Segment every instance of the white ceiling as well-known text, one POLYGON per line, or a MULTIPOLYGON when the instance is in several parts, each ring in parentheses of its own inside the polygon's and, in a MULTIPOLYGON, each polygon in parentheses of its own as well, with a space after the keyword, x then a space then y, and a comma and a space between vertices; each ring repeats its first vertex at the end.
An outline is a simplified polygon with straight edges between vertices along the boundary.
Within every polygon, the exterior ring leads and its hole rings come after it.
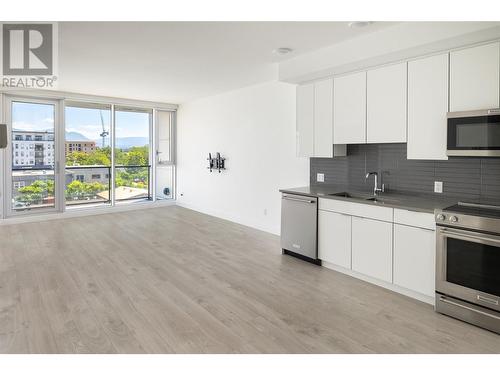
POLYGON ((60 22, 59 27, 59 90, 83 93, 176 103, 180 103, 277 78, 277 63, 289 58, 390 26, 395 23, 377 22, 365 28, 350 28, 346 22, 60 22), (273 55, 272 50, 279 47, 289 47, 294 49, 293 53, 284 57, 273 55))

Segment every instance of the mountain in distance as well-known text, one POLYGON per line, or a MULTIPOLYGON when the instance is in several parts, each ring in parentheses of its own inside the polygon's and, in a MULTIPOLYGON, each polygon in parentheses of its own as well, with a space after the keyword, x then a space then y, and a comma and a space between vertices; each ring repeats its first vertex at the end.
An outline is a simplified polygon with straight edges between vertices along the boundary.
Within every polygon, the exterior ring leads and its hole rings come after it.
POLYGON ((65 137, 66 141, 90 141, 89 139, 80 133, 74 131, 70 131, 65 133, 65 137))
MULTIPOLYGON (((139 147, 144 146, 149 144, 149 137, 117 137, 114 145, 118 148, 126 150, 132 147, 139 147)), ((65 131, 65 141, 94 141, 97 147, 101 147, 102 143, 102 138, 94 139, 90 139, 78 132, 74 131, 65 131)), ((105 144, 109 146, 110 139, 108 135, 105 139, 105 144)), ((49 133, 53 133, 53 129, 48 131, 49 133)), ((21 130, 13 129, 16 131, 23 131, 21 130)))
POLYGON ((115 141, 115 147, 122 149, 128 149, 132 147, 139 147, 144 146, 149 144, 149 138, 147 137, 117 137, 115 141))

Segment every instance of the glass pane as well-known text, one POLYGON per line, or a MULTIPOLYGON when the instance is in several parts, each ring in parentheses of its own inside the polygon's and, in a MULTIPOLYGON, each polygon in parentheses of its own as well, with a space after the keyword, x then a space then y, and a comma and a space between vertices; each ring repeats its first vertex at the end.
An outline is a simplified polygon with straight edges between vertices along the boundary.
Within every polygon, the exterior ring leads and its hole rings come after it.
POLYGON ((54 136, 55 138, 55 106, 51 104, 46 104, 19 102, 12 102, 12 209, 18 211, 42 208, 55 207, 55 188, 54 169, 56 154, 54 136))
POLYGON ((150 178, 150 121, 151 113, 127 110, 117 110, 115 113, 115 201, 127 201, 139 199, 151 199, 150 178))
POLYGON ((174 199, 174 165, 164 165, 162 166, 157 166, 156 171, 156 199, 174 199))
POLYGON ((109 108, 93 108, 88 104, 83 107, 75 106, 66 106, 65 111, 65 155, 66 159, 65 184, 65 197, 66 205, 76 207, 91 204, 110 204, 111 159, 110 134, 111 112, 109 108))
POLYGON ((482 123, 464 124, 466 123, 456 125, 456 147, 478 147, 482 148, 493 147, 500 147, 500 123, 482 123))
POLYGON ((161 111, 157 111, 158 141, 158 149, 157 147, 158 155, 158 164, 165 164, 171 162, 171 112, 161 111))
POLYGON ((446 263, 447 281, 469 288, 491 294, 500 296, 500 248, 479 243, 449 238, 447 240, 447 250, 446 263))

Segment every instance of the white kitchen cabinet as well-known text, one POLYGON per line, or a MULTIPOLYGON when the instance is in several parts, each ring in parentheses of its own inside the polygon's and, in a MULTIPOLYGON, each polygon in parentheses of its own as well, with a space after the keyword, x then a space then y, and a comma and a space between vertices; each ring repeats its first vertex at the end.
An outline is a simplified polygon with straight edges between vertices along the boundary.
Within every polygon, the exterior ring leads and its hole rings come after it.
POLYGON ((499 98, 499 93, 500 89, 499 85, 500 65, 499 57, 500 51, 500 44, 497 42, 489 44, 450 52, 450 111, 460 111, 496 108, 500 107, 499 98))
POLYGON ((333 157, 346 155, 346 145, 333 145, 333 79, 328 79, 313 83, 297 86, 297 115, 296 119, 297 135, 297 156, 306 157, 333 157))
POLYGON ((337 77, 334 78, 333 138, 334 144, 357 144, 366 142, 366 71, 337 77))
POLYGON ((314 140, 313 153, 315 157, 333 157, 333 79, 328 79, 314 83, 314 140))
POLYGON ((433 297, 435 292, 435 232, 431 230, 407 226, 398 224, 394 224, 394 284, 428 296, 433 297))
POLYGON ((367 143, 403 143, 407 141, 407 121, 406 117, 407 97, 407 63, 401 63, 370 70, 367 73, 367 143))
POLYGON ((351 216, 333 212, 318 210, 318 257, 323 261, 327 262, 349 269, 351 268, 351 216))
POLYGON ((449 54, 443 54, 408 62, 408 126, 407 159, 446 160, 447 138, 447 121, 446 117, 448 110, 448 78, 449 54))
POLYGON ((352 217, 352 270, 390 283, 392 282, 392 235, 393 225, 392 223, 357 217, 352 217))
POLYGON ((313 156, 314 147, 313 149, 314 137, 313 127, 314 115, 314 84, 297 85, 296 98, 296 148, 297 156, 302 157, 308 157, 313 156))

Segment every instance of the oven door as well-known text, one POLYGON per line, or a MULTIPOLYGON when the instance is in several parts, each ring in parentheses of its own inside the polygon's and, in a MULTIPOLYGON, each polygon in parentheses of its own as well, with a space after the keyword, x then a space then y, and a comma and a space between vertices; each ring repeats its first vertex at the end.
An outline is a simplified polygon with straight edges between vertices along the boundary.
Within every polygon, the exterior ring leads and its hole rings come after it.
POLYGON ((500 236, 485 234, 477 232, 446 227, 438 227, 436 233, 437 237, 436 272, 436 291, 440 293, 492 309, 500 311, 500 236))
POLYGON ((500 156, 500 110, 488 110, 486 111, 451 113, 448 114, 447 125, 447 155, 452 156, 500 156))

